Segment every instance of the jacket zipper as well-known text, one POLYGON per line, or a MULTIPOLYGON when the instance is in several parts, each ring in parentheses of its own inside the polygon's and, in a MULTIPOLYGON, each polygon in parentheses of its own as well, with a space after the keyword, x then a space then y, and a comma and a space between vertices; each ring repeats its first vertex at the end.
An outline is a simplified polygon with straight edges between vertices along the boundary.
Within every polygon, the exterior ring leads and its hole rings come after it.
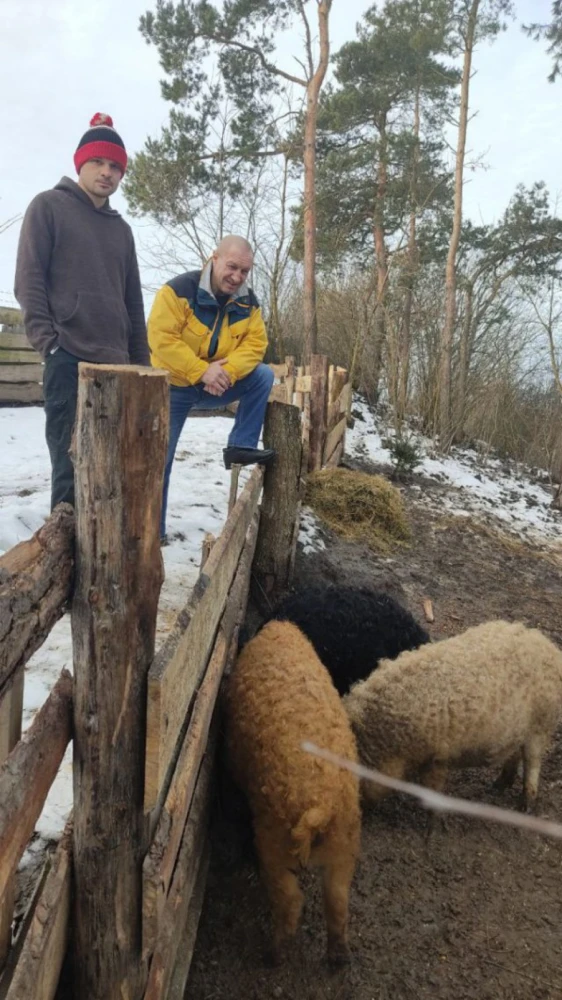
POLYGON ((219 312, 212 331, 208 354, 209 358, 213 358, 218 350, 218 344, 223 320, 226 313, 226 310, 231 300, 229 299, 222 308, 219 308, 219 312), (213 351, 212 349, 216 332, 216 339, 213 351))

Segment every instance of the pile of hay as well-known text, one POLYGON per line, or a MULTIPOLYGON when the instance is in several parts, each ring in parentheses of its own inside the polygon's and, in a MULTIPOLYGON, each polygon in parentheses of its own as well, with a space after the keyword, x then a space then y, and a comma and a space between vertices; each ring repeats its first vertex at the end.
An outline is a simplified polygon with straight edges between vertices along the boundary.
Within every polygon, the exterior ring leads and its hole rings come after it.
POLYGON ((307 482, 306 502, 329 527, 344 538, 365 541, 372 547, 380 551, 388 551, 395 545, 403 543, 410 538, 410 531, 400 492, 381 476, 338 468, 324 470, 310 475, 307 482))

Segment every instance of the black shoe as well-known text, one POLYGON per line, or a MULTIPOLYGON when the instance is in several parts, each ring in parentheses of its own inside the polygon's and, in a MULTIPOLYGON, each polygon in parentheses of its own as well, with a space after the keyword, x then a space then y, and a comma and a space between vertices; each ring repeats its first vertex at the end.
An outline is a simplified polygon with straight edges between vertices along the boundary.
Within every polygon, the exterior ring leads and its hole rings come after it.
POLYGON ((232 465, 236 464, 244 466, 257 463, 263 465, 267 465, 272 461, 276 454, 274 449, 257 449, 232 446, 223 449, 224 464, 226 469, 230 469, 232 465))
POLYGON ((161 547, 165 547, 169 545, 169 542, 167 534, 164 534, 160 539, 160 545, 161 547))

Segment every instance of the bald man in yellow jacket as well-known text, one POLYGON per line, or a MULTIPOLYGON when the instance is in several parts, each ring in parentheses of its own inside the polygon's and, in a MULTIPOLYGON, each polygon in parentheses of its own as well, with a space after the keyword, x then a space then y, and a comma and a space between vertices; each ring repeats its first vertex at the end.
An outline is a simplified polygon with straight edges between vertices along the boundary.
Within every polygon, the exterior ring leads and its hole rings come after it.
POLYGON ((234 425, 223 453, 226 469, 235 464, 268 464, 274 457, 274 450, 257 448, 274 376, 270 368, 262 363, 267 346, 266 330, 258 300, 246 282, 253 263, 253 250, 243 237, 229 236, 223 239, 209 261, 201 271, 188 272, 171 280, 157 293, 148 322, 148 336, 152 365, 170 372, 170 433, 165 472, 160 531, 162 542, 166 542, 166 515, 170 476, 178 440, 190 410, 221 408, 235 401, 239 403, 234 425))

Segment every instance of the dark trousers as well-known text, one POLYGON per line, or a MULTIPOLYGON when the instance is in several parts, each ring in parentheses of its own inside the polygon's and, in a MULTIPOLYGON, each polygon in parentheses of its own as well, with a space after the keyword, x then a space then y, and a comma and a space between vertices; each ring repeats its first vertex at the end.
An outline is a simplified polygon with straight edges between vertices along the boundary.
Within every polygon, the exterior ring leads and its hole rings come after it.
POLYGON ((51 510, 62 501, 74 505, 74 469, 70 454, 71 441, 76 417, 78 382, 78 358, 60 348, 53 354, 47 355, 43 379, 44 404, 46 420, 46 439, 50 455, 52 469, 51 486, 51 510))

